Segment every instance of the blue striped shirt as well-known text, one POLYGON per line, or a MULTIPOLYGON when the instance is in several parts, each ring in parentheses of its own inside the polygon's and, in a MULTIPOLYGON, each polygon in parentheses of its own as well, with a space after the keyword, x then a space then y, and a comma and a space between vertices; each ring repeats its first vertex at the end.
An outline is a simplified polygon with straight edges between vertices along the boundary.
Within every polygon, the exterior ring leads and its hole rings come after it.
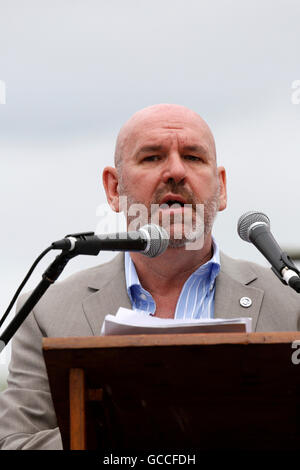
MULTIPOLYGON (((186 281, 181 291, 176 307, 174 318, 183 320, 192 319, 208 319, 214 317, 214 305, 215 283, 216 278, 220 270, 220 258, 218 245, 213 239, 213 249, 214 253, 211 259, 203 265, 198 268, 186 281)), ((156 304, 151 294, 143 288, 140 282, 133 262, 129 253, 125 251, 125 271, 127 291, 132 305, 132 310, 146 312, 149 314, 154 314, 156 310, 156 304)))

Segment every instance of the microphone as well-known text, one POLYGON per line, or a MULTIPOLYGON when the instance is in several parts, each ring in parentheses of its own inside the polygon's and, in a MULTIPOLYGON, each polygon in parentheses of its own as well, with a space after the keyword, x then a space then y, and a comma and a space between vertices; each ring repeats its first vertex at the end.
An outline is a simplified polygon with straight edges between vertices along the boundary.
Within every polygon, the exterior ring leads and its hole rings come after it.
POLYGON ((38 285, 31 293, 0 337, 0 352, 3 350, 17 330, 49 287, 56 281, 62 272, 69 260, 76 256, 81 254, 96 255, 102 250, 121 251, 139 251, 146 256, 151 257, 159 256, 167 249, 169 242, 169 236, 165 229, 153 224, 149 224, 144 226, 135 232, 129 232, 100 235, 95 235, 94 232, 88 232, 68 235, 63 239, 52 243, 37 259, 27 274, 24 280, 19 287, 13 299, 0 322, 2 324, 23 287, 27 281, 38 262, 52 249, 58 249, 63 250, 54 260, 43 274, 41 282, 38 285))
POLYGON ((152 258, 160 255, 167 249, 169 242, 169 236, 165 229, 154 224, 147 224, 136 231, 107 234, 95 234, 91 232, 72 234, 68 235, 63 239, 52 243, 52 249, 61 249, 65 251, 69 251, 75 254, 97 255, 101 251, 138 251, 148 257, 152 258))
POLYGON ((270 230, 270 220, 263 212, 249 211, 242 215, 238 220, 237 229, 239 235, 241 239, 250 243, 253 243, 266 259, 270 262, 272 271, 276 274, 283 283, 287 284, 299 293, 300 291, 300 282, 299 271, 290 258, 280 247, 273 236, 270 230))

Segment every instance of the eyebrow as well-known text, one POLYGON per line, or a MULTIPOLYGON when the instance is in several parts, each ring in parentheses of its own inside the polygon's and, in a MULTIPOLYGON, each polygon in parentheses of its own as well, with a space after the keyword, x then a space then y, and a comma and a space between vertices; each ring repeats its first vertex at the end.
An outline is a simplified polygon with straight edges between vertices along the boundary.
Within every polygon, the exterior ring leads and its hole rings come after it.
POLYGON ((208 153, 208 149, 205 147, 201 145, 188 145, 183 147, 183 151, 187 151, 199 153, 207 155, 208 153))
POLYGON ((141 153, 145 153, 158 151, 162 151, 164 147, 161 145, 147 145, 149 146, 144 146, 139 149, 137 153, 137 154, 141 153))
MULTIPOLYGON (((164 150, 164 146, 160 145, 147 145, 142 147, 138 150, 137 154, 144 153, 160 151, 164 150)), ((198 152, 206 154, 208 153, 208 149, 203 146, 199 145, 187 145, 189 146, 184 146, 182 150, 185 152, 186 151, 194 152, 198 152)))

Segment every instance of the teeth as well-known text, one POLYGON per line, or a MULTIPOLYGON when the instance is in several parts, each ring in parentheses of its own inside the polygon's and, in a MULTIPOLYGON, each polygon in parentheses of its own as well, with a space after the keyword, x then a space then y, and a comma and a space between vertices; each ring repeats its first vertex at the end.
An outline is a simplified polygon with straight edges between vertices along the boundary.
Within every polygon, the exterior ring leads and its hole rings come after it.
POLYGON ((170 206, 174 204, 180 204, 178 205, 182 206, 185 204, 181 202, 176 200, 168 200, 170 201, 166 201, 166 205, 167 204, 170 206))

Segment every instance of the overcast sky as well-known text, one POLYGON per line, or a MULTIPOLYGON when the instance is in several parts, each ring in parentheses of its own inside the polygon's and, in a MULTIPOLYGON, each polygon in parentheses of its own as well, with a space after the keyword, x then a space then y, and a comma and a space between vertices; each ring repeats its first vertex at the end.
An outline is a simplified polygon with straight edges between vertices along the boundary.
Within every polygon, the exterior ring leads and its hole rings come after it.
MULTIPOLYGON (((178 103, 194 109, 207 121, 215 135, 219 164, 226 166, 228 179, 228 208, 218 216, 214 233, 222 249, 231 256, 248 259, 267 265, 255 248, 239 239, 236 233, 238 216, 249 210, 262 210, 270 217, 272 231, 283 247, 300 247, 298 206, 299 192, 300 105, 292 104, 292 83, 300 78, 299 50, 300 38, 300 0, 294 0, 125 0, 38 0, 0 0, 0 79, 6 83, 6 104, 0 104, 0 163, 1 229, 0 316, 4 311, 14 292, 34 260, 52 241, 72 232, 102 230, 98 207, 105 201, 101 180, 103 167, 112 163, 115 139, 120 127, 135 111, 155 103, 178 103)), ((66 268, 61 279, 80 269, 97 264, 113 255, 104 253, 96 258, 83 257, 73 260, 66 268)), ((37 269, 26 290, 36 285, 45 267, 54 257, 49 255, 37 269)))

